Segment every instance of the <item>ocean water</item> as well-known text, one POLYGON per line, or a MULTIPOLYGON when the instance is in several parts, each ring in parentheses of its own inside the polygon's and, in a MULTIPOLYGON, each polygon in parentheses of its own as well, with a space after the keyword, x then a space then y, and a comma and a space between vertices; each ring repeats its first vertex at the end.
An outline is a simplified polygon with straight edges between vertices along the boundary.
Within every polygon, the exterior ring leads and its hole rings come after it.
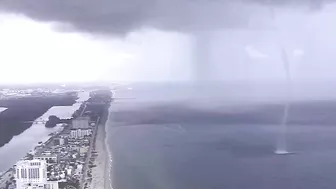
MULTIPOLYGON (((232 90, 228 92, 232 94, 219 93, 206 96, 187 95, 186 88, 152 87, 145 88, 132 86, 133 90, 124 89, 116 92, 117 97, 135 97, 135 100, 117 100, 112 105, 110 111, 111 121, 107 123, 108 131, 108 142, 113 158, 111 180, 114 189, 205 189, 296 189, 300 188, 311 189, 333 189, 336 185, 336 125, 331 122, 323 122, 326 118, 331 119, 336 111, 336 104, 332 96, 307 94, 301 98, 308 102, 314 100, 315 105, 306 105, 305 101, 296 106, 289 125, 287 135, 288 150, 295 153, 288 155, 274 155, 276 140, 280 132, 279 124, 282 116, 281 102, 284 98, 279 95, 268 93, 268 98, 264 99, 254 93, 241 93, 234 95, 232 90), (276 108, 269 108, 269 104, 279 104, 276 108), (328 100, 329 103, 324 103, 316 100, 328 100)), ((196 91, 188 91, 194 95, 196 91)))
MULTIPOLYGON (((26 153, 33 149, 40 141, 46 141, 50 138, 49 134, 62 129, 61 127, 57 126, 53 128, 47 128, 42 124, 37 124, 33 123, 32 126, 19 135, 15 136, 11 139, 9 143, 5 144, 4 146, 0 148, 0 172, 6 171, 11 165, 15 164, 18 160, 26 155, 26 153)), ((36 120, 48 120, 49 115, 55 115, 62 119, 70 118, 72 114, 73 114, 75 110, 79 109, 81 103, 76 103, 71 106, 55 106, 51 108, 36 120)), ((79 99, 76 101, 86 101, 89 97, 89 92, 79 93, 79 99)))

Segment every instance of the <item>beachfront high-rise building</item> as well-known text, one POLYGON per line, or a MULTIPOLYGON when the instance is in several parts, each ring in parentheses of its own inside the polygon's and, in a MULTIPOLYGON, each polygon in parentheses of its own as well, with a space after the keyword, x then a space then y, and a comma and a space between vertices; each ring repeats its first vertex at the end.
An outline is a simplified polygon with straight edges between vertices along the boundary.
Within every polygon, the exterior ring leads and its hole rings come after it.
POLYGON ((22 160, 24 161, 19 161, 16 165, 16 172, 15 176, 17 183, 18 186, 21 185, 33 183, 42 183, 46 181, 47 181, 47 165, 46 161, 36 160, 22 160))
POLYGON ((14 175, 16 183, 16 188, 19 189, 58 189, 58 183, 56 182, 48 182, 47 179, 47 162, 44 160, 40 160, 34 159, 36 160, 24 160, 17 162, 16 166, 15 167, 15 175, 14 175))
POLYGON ((78 138, 84 138, 86 136, 90 136, 92 134, 92 130, 90 129, 71 129, 70 133, 70 137, 73 138, 77 139, 78 138))

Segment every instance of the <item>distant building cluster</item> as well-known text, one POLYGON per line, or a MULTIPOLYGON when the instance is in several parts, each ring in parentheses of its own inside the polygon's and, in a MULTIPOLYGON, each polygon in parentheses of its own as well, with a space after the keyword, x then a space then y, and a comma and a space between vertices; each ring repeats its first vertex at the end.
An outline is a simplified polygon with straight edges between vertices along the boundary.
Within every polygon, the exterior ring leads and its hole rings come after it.
POLYGON ((79 117, 77 118, 72 120, 72 128, 75 129, 87 129, 91 128, 90 124, 89 126, 90 118, 91 117, 79 117))
POLYGON ((77 96, 77 91, 72 90, 56 89, 40 88, 36 88, 38 89, 4 89, 0 90, 0 99, 9 99, 27 97, 31 97, 50 96, 69 95, 73 96, 77 96))
POLYGON ((66 185, 71 184, 75 187, 79 186, 83 173, 86 161, 87 153, 89 152, 93 131, 95 128, 89 125, 90 119, 87 117, 80 117, 73 120, 69 126, 64 128, 61 132, 54 135, 46 142, 36 146, 33 152, 15 165, 15 172, 14 174, 16 186, 12 188, 23 189, 59 189, 59 186, 63 183, 66 185))
MULTIPOLYGON (((95 141, 95 137, 97 126, 102 115, 104 106, 111 101, 111 97, 102 92, 95 94, 87 101, 86 101, 80 110, 78 116, 74 116, 71 122, 65 126, 62 131, 53 133, 48 141, 44 142, 39 142, 35 148, 22 159, 15 164, 15 166, 0 176, 0 189, 49 189, 82 188, 87 189, 92 176, 91 168, 94 167, 94 159, 98 153, 93 148, 95 141)), ((4 90, 10 94, 10 90, 4 90)))

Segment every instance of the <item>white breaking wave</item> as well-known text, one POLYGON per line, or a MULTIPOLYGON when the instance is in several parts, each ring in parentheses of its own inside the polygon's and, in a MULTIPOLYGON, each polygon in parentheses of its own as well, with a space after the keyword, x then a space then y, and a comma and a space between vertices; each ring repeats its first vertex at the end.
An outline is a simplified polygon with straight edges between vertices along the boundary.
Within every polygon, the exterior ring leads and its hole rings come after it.
POLYGON ((4 107, 0 107, 0 113, 6 110, 8 109, 4 107))

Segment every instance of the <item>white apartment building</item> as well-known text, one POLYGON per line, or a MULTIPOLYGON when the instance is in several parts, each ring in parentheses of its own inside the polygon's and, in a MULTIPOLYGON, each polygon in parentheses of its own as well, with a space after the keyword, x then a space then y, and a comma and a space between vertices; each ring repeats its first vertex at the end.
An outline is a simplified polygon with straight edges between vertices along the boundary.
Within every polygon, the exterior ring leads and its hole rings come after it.
POLYGON ((34 159, 36 160, 24 160, 17 162, 16 166, 15 167, 16 171, 14 177, 15 175, 16 187, 18 189, 58 189, 58 182, 51 182, 47 181, 47 164, 45 160, 40 160, 34 159))
POLYGON ((92 130, 90 129, 72 129, 70 132, 70 137, 73 138, 82 138, 86 136, 88 136, 92 134, 92 130))

